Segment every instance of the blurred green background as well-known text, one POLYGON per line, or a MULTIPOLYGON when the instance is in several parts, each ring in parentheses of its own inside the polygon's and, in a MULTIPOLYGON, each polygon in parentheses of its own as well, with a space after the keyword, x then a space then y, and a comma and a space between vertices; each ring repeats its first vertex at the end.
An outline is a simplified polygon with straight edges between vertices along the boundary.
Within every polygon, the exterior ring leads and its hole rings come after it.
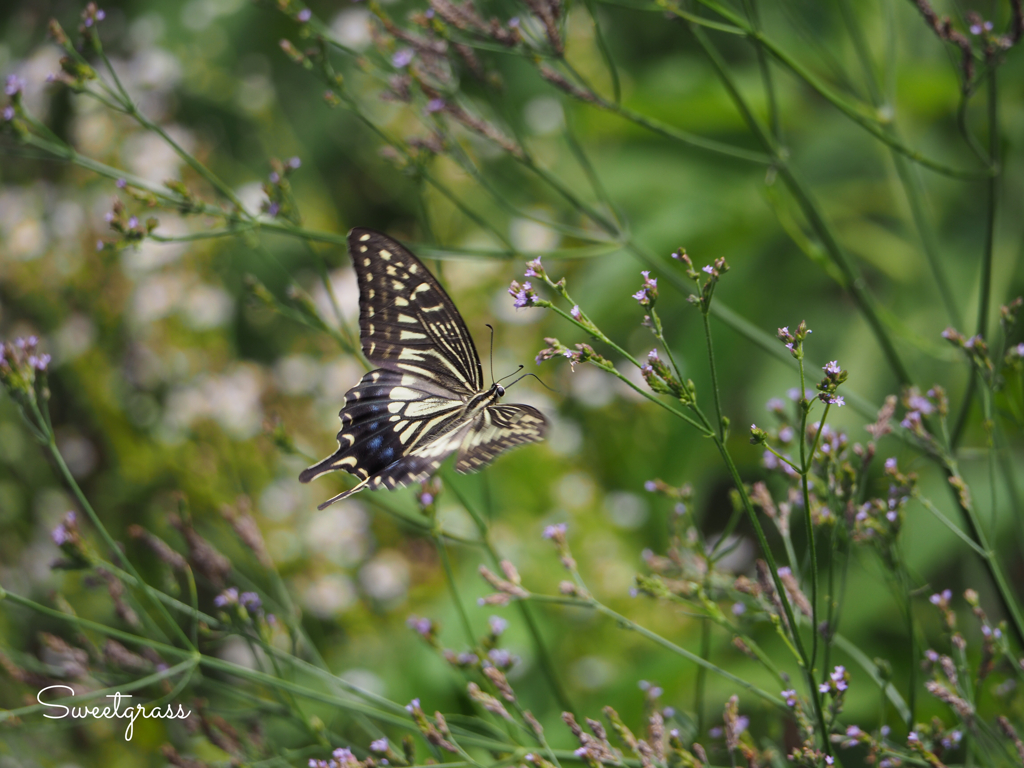
MULTIPOLYGON (((117 188, 112 181, 27 150, 5 135, 0 142, 0 335, 38 334, 54 358, 51 407, 62 453, 109 528, 158 585, 162 573, 125 529, 135 522, 182 546, 165 519, 184 493, 198 529, 259 585, 264 576, 217 510, 246 495, 304 626, 334 671, 399 703, 420 696, 427 711, 471 712, 460 678, 404 624, 410 613, 437 619, 443 645, 462 651, 464 642, 433 541, 387 516, 368 492, 318 513, 315 505, 345 487, 332 477, 304 487, 296 479, 306 461, 279 451, 263 426, 274 419, 311 460, 333 451, 339 401, 363 370, 326 335, 284 318, 251 297, 245 279, 252 274, 280 297, 294 280, 331 317, 315 256, 299 239, 263 232, 259 247, 241 237, 97 250, 117 188)), ((492 322, 496 376, 525 364, 556 391, 525 379, 508 398, 540 406, 554 422, 549 441, 503 458, 480 476, 443 476, 492 521, 494 542, 537 591, 553 593, 563 574, 553 549, 539 538, 545 524, 568 522, 570 544, 596 597, 696 653, 700 625, 668 605, 628 597, 644 548, 664 552, 672 503, 644 491, 647 479, 694 483, 693 517, 709 538, 720 532, 731 512, 729 479, 712 445, 593 368, 532 363, 546 336, 589 342, 550 312, 512 309, 507 284, 522 277, 523 259, 466 257, 433 261, 485 356, 492 322)), ((381 150, 381 141, 349 112, 324 104, 324 85, 284 56, 279 40, 299 40, 299 24, 273 8, 237 0, 141 1, 104 4, 103 43, 139 107, 257 211, 272 157, 303 161, 290 178, 305 227, 342 234, 354 225, 377 228, 416 248, 502 249, 497 240, 381 150)), ((464 87, 506 131, 522 137, 540 163, 589 203, 595 198, 564 137, 569 123, 633 239, 681 275, 667 255, 683 245, 699 266, 725 256, 731 267, 715 298, 767 334, 805 319, 813 331, 807 352, 818 365, 836 358, 850 373, 847 388, 877 405, 898 386, 866 322, 823 264, 824 257, 772 170, 682 144, 569 98, 518 57, 487 54, 487 66, 501 77, 501 91, 465 81, 464 87)), ((774 67, 782 135, 795 165, 882 307, 882 317, 918 384, 946 386, 957 408, 968 378, 966 364, 938 335, 950 324, 973 334, 985 233, 985 183, 952 179, 912 165, 956 307, 947 311, 928 264, 889 150, 789 73, 774 67)), ((954 167, 978 167, 957 129, 958 58, 931 34, 910 2, 820 3, 764 4, 762 26, 782 47, 834 89, 869 103, 870 95, 841 8, 857 17, 881 81, 892 86, 900 136, 909 146, 954 167)), ((8 0, 0 6, 0 72, 25 79, 25 106, 84 154, 156 183, 196 177, 157 137, 95 103, 44 82, 58 67, 59 49, 45 38, 51 16, 73 31, 81 8, 76 3, 8 0)), ((620 71, 623 105, 674 127, 751 149, 759 148, 686 26, 657 12, 598 2, 597 16, 620 71)), ((59 592, 84 616, 117 623, 102 584, 48 567, 58 554, 49 533, 72 504, 7 398, 0 400, 0 585, 45 603, 59 592)), ((644 706, 638 680, 655 681, 681 720, 694 717, 695 666, 590 613, 537 611, 564 686, 578 711, 594 716, 608 703, 634 723, 644 706)), ((431 172, 520 251, 532 253, 582 245, 522 213, 580 228, 582 218, 546 185, 477 138, 463 138, 507 207, 446 157, 435 160, 431 172)), ((55 724, 36 719, 0 731, 0 765, 163 765, 158 746, 170 737, 162 724, 145 724, 127 746, 110 723, 55 724)), ((799 384, 793 367, 712 319, 724 408, 734 427, 729 442, 745 479, 767 477, 744 426, 772 422, 764 403, 799 384)), ((599 326, 639 359, 655 344, 632 297, 647 266, 625 250, 545 263, 599 326)), ((1015 49, 1000 70, 1003 174, 994 244, 993 309, 1021 292, 1023 65, 1015 49)), ((841 629, 869 656, 889 659, 902 685, 912 664, 900 613, 876 556, 854 550, 841 629)), ((516 611, 473 606, 489 590, 477 574, 481 551, 452 546, 459 588, 479 633, 496 612, 512 620, 506 644, 521 659, 511 676, 518 692, 560 745, 571 744, 516 611)), ((913 574, 928 590, 974 586, 989 600, 982 566, 920 507, 912 507, 903 539, 913 574)), ((658 305, 677 359, 707 399, 710 385, 700 315, 665 278, 658 305)), ((1013 581, 1024 579, 1007 492, 990 505, 980 415, 974 410, 966 432, 963 468, 981 508, 995 507, 1013 581)), ((394 136, 425 135, 421 112, 379 99, 380 84, 346 59, 346 85, 377 124, 394 136)), ((612 84, 584 5, 573 4, 566 30, 568 59, 609 99, 612 84)), ((38 633, 64 631, 45 617, 0 606, 0 646, 19 665, 45 655, 38 633)), ((364 4, 313 2, 309 7, 337 38, 377 63, 364 4)), ((741 89, 763 114, 766 104, 754 49, 738 37, 714 35, 741 89)), ((344 248, 320 244, 343 315, 353 328, 357 294, 344 248)), ((880 449, 921 474, 924 489, 949 516, 956 515, 942 475, 894 440, 880 449)), ((878 690, 854 671, 846 718, 866 727, 880 722, 878 690)), ((711 659, 739 676, 763 683, 763 673, 715 630, 711 659)), ((779 716, 740 696, 754 734, 783 742, 779 716)), ((160 209, 158 234, 181 235, 220 224, 160 209)), ((454 493, 443 493, 439 513, 447 529, 473 535, 472 521, 454 493)), ((733 686, 711 675, 705 717, 714 725, 733 686)), ((749 573, 757 546, 744 522, 731 567, 749 573)), ((849 407, 832 413, 855 441, 865 441, 865 415, 849 407)), ((28 690, 0 674, 0 706, 20 707, 28 690)), ((986 128, 981 95, 966 117, 973 132, 986 128)), ((394 2, 383 8, 396 21, 425 5, 394 2)), ((308 704, 332 727, 347 732, 345 716, 308 704)), ((785 652, 767 628, 752 630, 780 660, 785 652)), ((415 516, 412 489, 385 498, 415 516)), ((493 2, 487 12, 506 19, 526 8, 493 2)), ((245 644, 226 642, 217 653, 244 661, 245 644)), ((1005 22, 1004 5, 977 3, 978 12, 1005 22)), ((292 744, 299 736, 283 725, 265 736, 292 744)), ((921 625, 938 634, 940 618, 921 607, 921 625)), ((918 719, 943 710, 936 701, 921 699, 918 719)), ((209 607, 216 588, 200 584, 200 603, 209 607)), ((132 212, 150 213, 120 192, 132 212)))

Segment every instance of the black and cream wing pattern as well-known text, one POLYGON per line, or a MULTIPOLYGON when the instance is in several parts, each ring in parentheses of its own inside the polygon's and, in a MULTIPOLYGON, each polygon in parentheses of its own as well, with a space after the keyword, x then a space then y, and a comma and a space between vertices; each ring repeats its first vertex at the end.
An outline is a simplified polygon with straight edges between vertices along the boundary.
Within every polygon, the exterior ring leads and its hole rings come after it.
POLYGON ((527 405, 497 403, 505 389, 496 383, 486 389, 478 353, 463 320, 447 293, 419 259, 394 239, 370 229, 356 228, 348 234, 348 247, 359 286, 359 320, 362 352, 374 368, 344 395, 337 452, 302 472, 299 479, 305 483, 327 472, 343 469, 360 479, 357 485, 320 505, 321 509, 366 487, 393 489, 428 479, 448 456, 457 452, 455 470, 464 473, 476 471, 510 448, 544 439, 548 424, 541 412, 527 405))

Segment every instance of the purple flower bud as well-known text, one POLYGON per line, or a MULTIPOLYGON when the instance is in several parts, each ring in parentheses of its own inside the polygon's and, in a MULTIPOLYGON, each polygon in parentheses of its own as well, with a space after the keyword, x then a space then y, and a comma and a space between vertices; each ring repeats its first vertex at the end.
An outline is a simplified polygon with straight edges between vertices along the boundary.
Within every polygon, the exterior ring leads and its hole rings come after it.
POLYGON ((389 743, 387 737, 382 737, 382 738, 372 741, 370 745, 370 750, 379 753, 386 753, 389 747, 389 743))
POLYGON ((405 706, 406 710, 411 713, 420 708, 420 698, 414 698, 409 704, 405 706))
POLYGON ((120 189, 125 189, 127 185, 126 179, 122 178, 118 178, 116 182, 116 186, 120 189))
POLYGON ((519 17, 513 17, 509 19, 508 24, 509 27, 514 29, 520 27, 520 21, 519 17))
POLYGON ((239 601, 243 606, 252 611, 258 610, 261 606, 261 600, 255 592, 245 592, 240 595, 239 601))
POLYGON ((270 217, 275 217, 279 214, 280 210, 280 205, 276 202, 272 202, 268 207, 267 212, 270 217))
POLYGON ((731 611, 736 616, 743 615, 746 611, 746 605, 741 602, 737 602, 732 605, 731 611))
POLYGON ((9 122, 13 120, 15 116, 15 109, 11 106, 6 106, 3 110, 2 114, 5 121, 9 122))
POLYGON ((498 616, 491 616, 489 619, 489 625, 492 634, 496 636, 501 635, 508 627, 508 621, 502 617, 498 616))
POLYGON ((96 242, 96 249, 97 251, 101 251, 105 248, 105 244, 106 245, 104 241, 100 239, 99 238, 96 242))
POLYGON ((294 156, 288 160, 288 167, 293 170, 298 170, 301 166, 301 160, 298 156, 294 156))
POLYGON ((542 535, 546 539, 552 539, 558 536, 564 536, 567 530, 567 525, 564 523, 560 523, 555 525, 550 525, 545 528, 542 535))
POLYGON ((17 76, 12 74, 6 78, 5 91, 6 95, 12 97, 20 93, 23 89, 24 85, 24 81, 17 76))
POLYGON ((415 53, 413 49, 409 48, 402 48, 393 55, 391 60, 394 67, 399 68, 403 68, 409 65, 413 60, 415 53))
POLYGON ((309 8, 301 10, 297 15, 296 18, 299 22, 304 23, 308 22, 311 17, 311 12, 309 8))
POLYGON ((444 100, 440 98, 434 98, 429 100, 426 106, 426 113, 434 113, 442 110, 445 108, 446 104, 444 100))
POLYGON ((429 19, 430 19, 434 18, 435 14, 435 12, 433 8, 428 8, 426 12, 425 13, 425 17, 429 19))
POLYGON ((274 184, 278 184, 280 181, 280 175, 276 171, 272 171, 269 175, 269 180, 274 184))
POLYGON ((511 666, 513 662, 511 654, 507 649, 493 649, 488 652, 488 659, 497 667, 502 668, 506 668, 511 666))
POLYGON ((129 229, 136 229, 139 224, 138 217, 133 216, 129 218, 127 224, 129 229))

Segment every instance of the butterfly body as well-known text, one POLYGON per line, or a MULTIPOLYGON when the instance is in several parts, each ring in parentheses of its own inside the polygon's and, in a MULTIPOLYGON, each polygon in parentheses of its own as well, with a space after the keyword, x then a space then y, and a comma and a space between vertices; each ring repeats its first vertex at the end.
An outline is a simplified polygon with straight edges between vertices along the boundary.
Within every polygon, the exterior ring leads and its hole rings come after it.
POLYGON ((326 472, 342 469, 361 479, 355 487, 321 504, 320 509, 365 487, 392 489, 428 479, 448 456, 457 451, 456 470, 464 473, 478 470, 506 449, 543 439, 548 424, 540 412, 529 406, 498 403, 505 390, 499 383, 484 387, 482 368, 473 342, 456 307, 424 265, 397 241, 373 230, 358 228, 349 233, 348 243, 360 290, 360 332, 363 354, 376 369, 366 373, 358 384, 347 392, 339 415, 343 426, 338 434, 339 451, 305 470, 299 477, 305 483, 326 472))

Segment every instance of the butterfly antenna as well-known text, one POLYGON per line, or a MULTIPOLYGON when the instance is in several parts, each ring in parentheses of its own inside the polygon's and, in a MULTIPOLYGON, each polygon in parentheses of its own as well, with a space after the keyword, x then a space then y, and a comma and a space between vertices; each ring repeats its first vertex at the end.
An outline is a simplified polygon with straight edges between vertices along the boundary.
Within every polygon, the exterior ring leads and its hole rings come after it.
MULTIPOLYGON (((505 388, 506 390, 510 388, 515 384, 527 377, 532 377, 536 378, 539 383, 543 386, 551 391, 556 393, 560 393, 560 391, 551 387, 542 381, 536 374, 532 373, 528 373, 521 376, 506 387, 505 388)), ((520 370, 521 368, 524 366, 520 366, 520 370)))
POLYGON ((525 367, 521 364, 518 369, 511 374, 509 374, 499 379, 494 383, 498 383, 510 377, 515 375, 525 367))
POLYGON ((489 355, 490 373, 492 381, 492 384, 495 383, 493 367, 493 353, 494 333, 494 329, 492 325, 486 323, 486 325, 490 330, 490 350, 489 355))

